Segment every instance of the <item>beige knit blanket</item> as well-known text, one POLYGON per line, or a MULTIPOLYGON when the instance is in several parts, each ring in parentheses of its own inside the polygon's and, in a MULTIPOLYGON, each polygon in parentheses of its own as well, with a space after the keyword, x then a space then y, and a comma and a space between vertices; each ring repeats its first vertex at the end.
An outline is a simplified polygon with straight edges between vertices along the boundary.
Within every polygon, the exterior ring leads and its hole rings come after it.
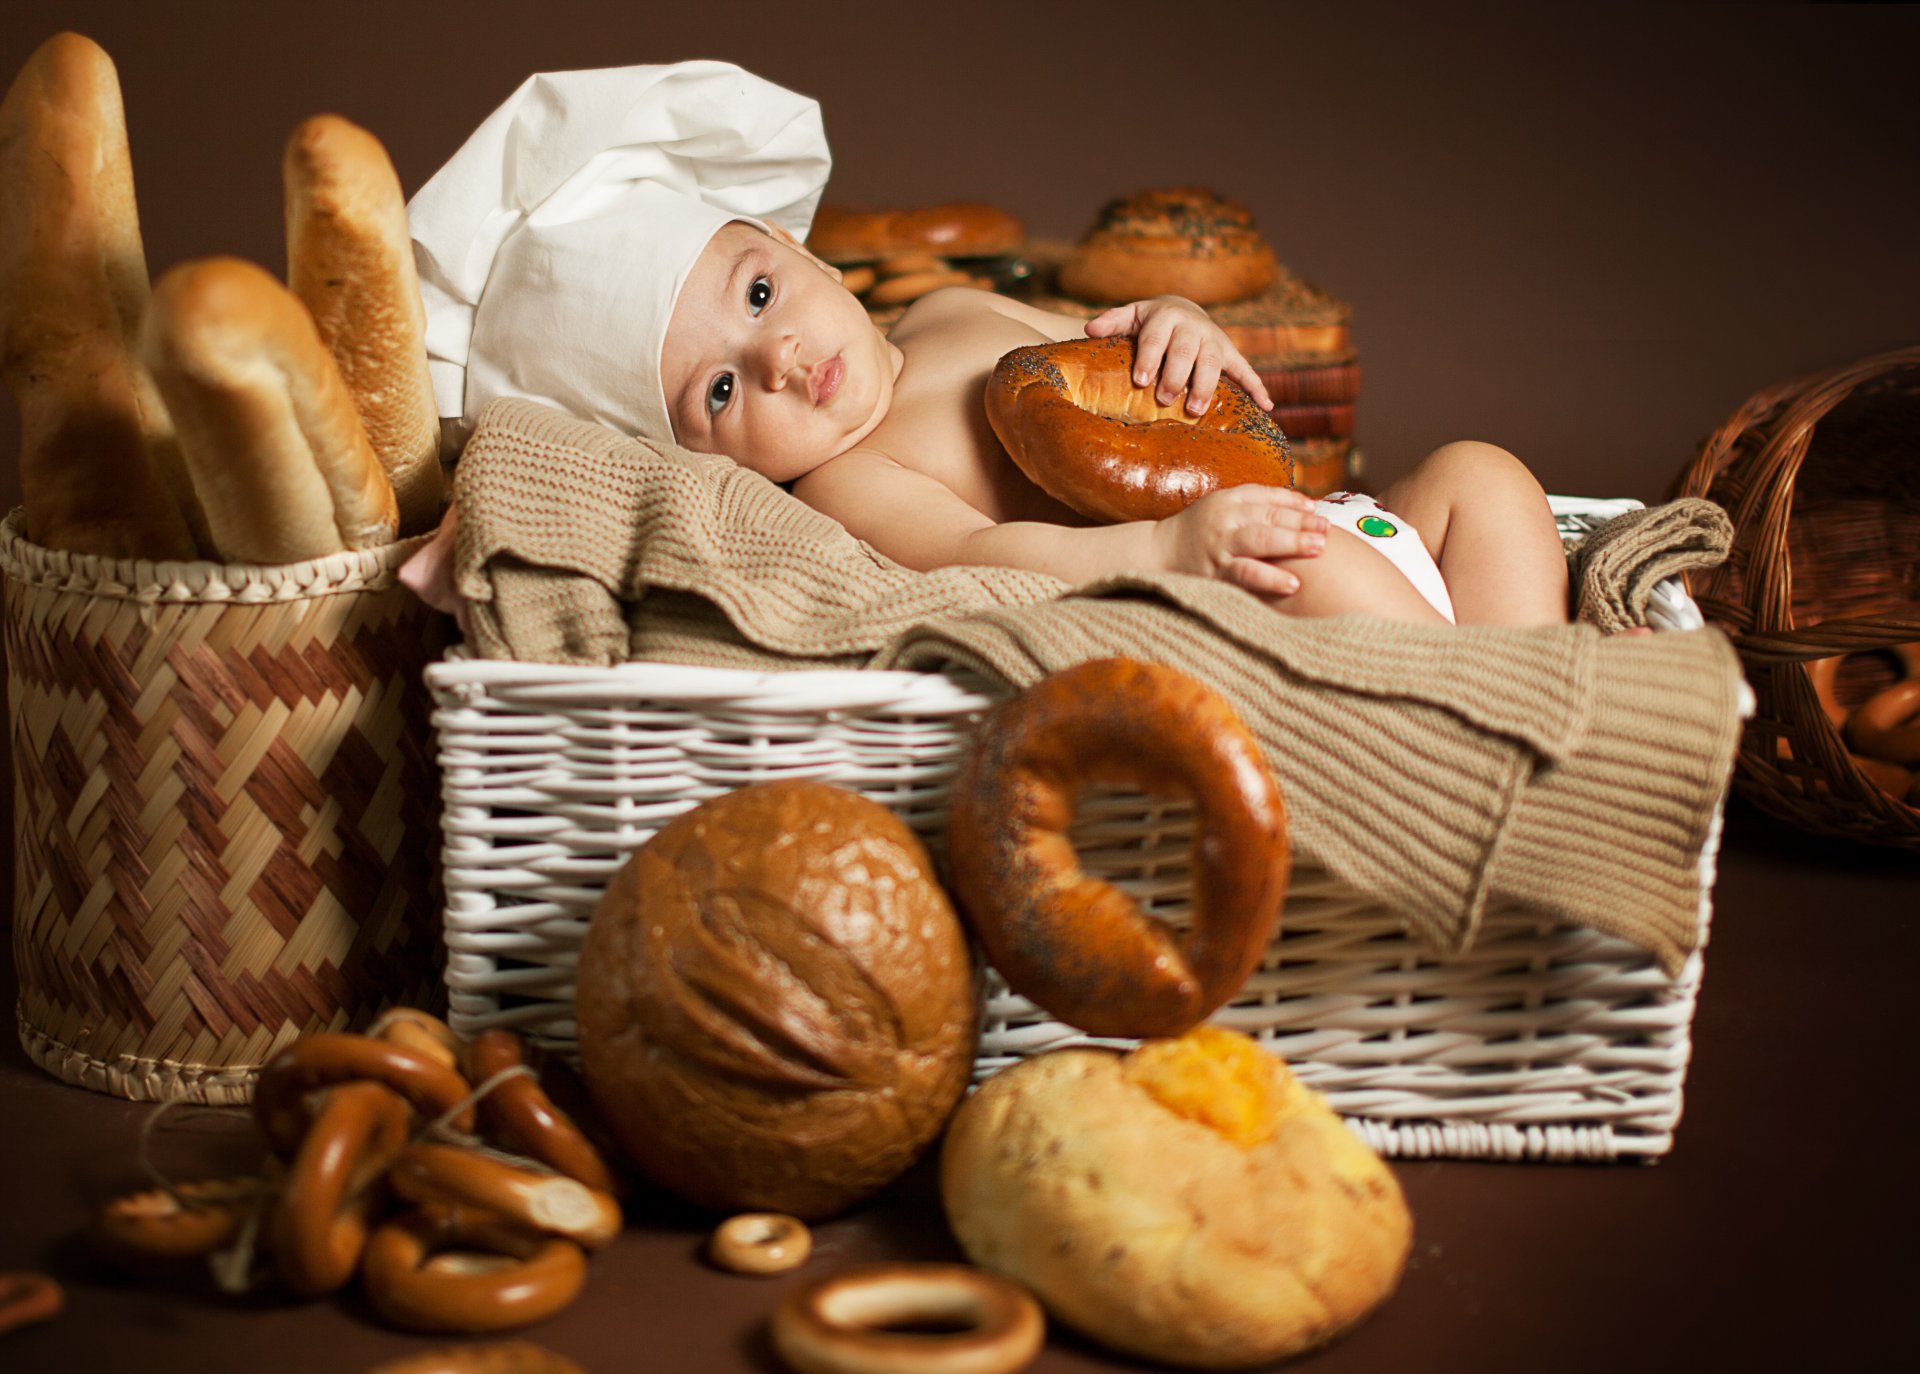
MULTIPOLYGON (((1514 904, 1621 936, 1654 952, 1670 972, 1702 941, 1701 854, 1737 743, 1740 669, 1730 644, 1718 631, 1605 637, 1589 625, 1524 630, 1410 625, 1368 617, 1293 619, 1223 582, 1171 574, 1120 577, 1074 589, 1042 574, 1001 568, 904 569, 776 486, 726 460, 638 442, 525 401, 498 401, 486 411, 458 466, 455 583, 471 604, 471 647, 482 656, 600 666, 636 659, 760 669, 963 667, 1016 688, 1084 659, 1122 654, 1182 667, 1219 689, 1262 740, 1285 795, 1296 849, 1396 913, 1437 953, 1467 949, 1488 904, 1514 904)), ((1583 596, 1625 605, 1574 569, 1583 596)), ((1628 565, 1632 534, 1611 540, 1611 562, 1628 565)), ((1674 515, 1657 507, 1649 527, 1674 515)))

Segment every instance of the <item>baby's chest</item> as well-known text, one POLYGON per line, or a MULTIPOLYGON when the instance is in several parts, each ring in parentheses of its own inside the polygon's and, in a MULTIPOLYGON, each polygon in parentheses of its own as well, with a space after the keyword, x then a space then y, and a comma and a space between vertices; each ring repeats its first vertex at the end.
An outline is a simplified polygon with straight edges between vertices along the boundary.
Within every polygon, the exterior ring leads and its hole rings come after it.
POLYGON ((1038 341, 1034 330, 1000 319, 957 332, 961 337, 911 338, 900 346, 907 359, 890 413, 873 437, 876 446, 900 462, 933 477, 997 523, 1017 519, 1080 524, 1069 510, 1045 495, 1014 465, 987 422, 984 405, 985 383, 1002 354, 1038 341))
POLYGON ((1044 494, 1013 462, 986 420, 983 399, 985 372, 968 379, 969 385, 901 398, 871 439, 872 445, 904 465, 933 478, 997 524, 1018 519, 1079 524, 1073 513, 1044 494))

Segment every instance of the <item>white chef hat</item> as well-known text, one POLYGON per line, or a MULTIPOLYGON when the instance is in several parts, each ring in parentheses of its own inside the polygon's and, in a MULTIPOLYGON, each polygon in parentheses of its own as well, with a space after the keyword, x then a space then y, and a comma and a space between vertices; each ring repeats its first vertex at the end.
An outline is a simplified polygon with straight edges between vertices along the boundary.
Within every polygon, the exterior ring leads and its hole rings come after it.
POLYGON ((694 261, 720 226, 740 218, 805 237, 831 165, 818 104, 722 62, 693 62, 539 74, 523 82, 413 198, 408 211, 427 318, 427 348, 438 408, 452 440, 462 443, 486 402, 501 396, 529 397, 635 435, 670 440, 673 432, 660 377, 660 357, 671 312, 694 261))

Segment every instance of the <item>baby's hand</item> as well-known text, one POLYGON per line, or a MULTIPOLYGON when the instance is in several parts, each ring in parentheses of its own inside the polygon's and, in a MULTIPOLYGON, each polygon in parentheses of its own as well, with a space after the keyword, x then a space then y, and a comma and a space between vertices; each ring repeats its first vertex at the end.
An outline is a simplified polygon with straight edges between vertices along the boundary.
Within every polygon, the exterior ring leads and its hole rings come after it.
POLYGON ((1264 411, 1274 405, 1261 379, 1223 330, 1197 305, 1181 297, 1165 296, 1109 309, 1086 323, 1086 336, 1096 338, 1131 334, 1135 339, 1134 384, 1147 387, 1159 375, 1157 397, 1161 404, 1171 405, 1183 389, 1189 393, 1186 408, 1191 415, 1202 415, 1209 408, 1221 373, 1241 385, 1264 411))
POLYGON ((1153 533, 1165 570, 1215 577, 1261 595, 1288 596, 1300 588, 1299 578, 1269 560, 1318 555, 1324 548, 1328 521, 1314 512, 1311 499, 1288 488, 1246 484, 1208 493, 1178 514, 1159 522, 1153 533))
POLYGON ((453 578, 454 543, 457 529, 456 508, 449 508, 433 539, 409 556, 398 571, 397 578, 431 607, 455 616, 463 636, 471 635, 467 604, 456 591, 453 578))

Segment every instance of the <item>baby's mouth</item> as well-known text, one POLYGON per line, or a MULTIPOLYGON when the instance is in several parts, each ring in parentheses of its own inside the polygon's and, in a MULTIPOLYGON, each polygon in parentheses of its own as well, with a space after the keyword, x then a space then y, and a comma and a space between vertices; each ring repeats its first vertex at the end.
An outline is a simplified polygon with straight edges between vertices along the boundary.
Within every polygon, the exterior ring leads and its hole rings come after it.
POLYGON ((811 398, 815 406, 823 405, 832 398, 839 388, 844 377, 846 366, 840 354, 835 356, 811 370, 809 376, 811 398))

